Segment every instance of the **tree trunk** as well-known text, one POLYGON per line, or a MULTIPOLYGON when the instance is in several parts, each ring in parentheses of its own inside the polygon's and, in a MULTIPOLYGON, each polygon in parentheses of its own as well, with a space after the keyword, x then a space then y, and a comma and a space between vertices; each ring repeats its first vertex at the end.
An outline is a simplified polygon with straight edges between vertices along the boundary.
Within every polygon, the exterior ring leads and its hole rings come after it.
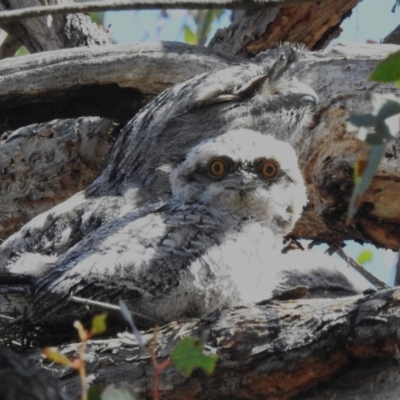
POLYGON ((210 42, 209 47, 227 54, 250 58, 261 52, 274 47, 279 42, 303 43, 309 50, 317 50, 325 48, 331 40, 339 36, 341 32, 340 26, 343 20, 351 15, 353 9, 361 0, 342 0, 326 2, 311 2, 278 9, 268 9, 261 11, 242 10, 234 12, 232 23, 227 28, 219 29, 210 42))
MULTIPOLYGON (((61 15, 47 16, 6 23, 1 23, 1 28, 9 34, 19 40, 31 53, 54 50, 65 48, 78 47, 92 45, 101 45, 110 44, 108 33, 91 21, 89 15, 81 14, 71 14, 69 15, 61 15)), ((7 10, 38 6, 48 3, 44 0, 0 0, 0 10, 7 10)), ((63 0, 58 3, 66 3, 70 0, 63 0)), ((57 0, 51 2, 57 4, 57 0)))

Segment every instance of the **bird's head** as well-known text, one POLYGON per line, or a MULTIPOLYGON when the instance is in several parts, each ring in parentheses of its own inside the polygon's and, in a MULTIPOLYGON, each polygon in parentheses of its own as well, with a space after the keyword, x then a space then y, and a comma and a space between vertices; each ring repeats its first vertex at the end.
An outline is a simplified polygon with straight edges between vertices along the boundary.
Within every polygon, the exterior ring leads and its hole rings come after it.
POLYGON ((241 218, 250 218, 274 227, 283 233, 289 232, 299 217, 307 200, 304 182, 298 166, 296 154, 291 146, 272 137, 250 130, 242 129, 230 131, 218 137, 204 141, 190 151, 185 159, 171 174, 171 184, 174 198, 186 203, 199 203, 231 213, 241 218))

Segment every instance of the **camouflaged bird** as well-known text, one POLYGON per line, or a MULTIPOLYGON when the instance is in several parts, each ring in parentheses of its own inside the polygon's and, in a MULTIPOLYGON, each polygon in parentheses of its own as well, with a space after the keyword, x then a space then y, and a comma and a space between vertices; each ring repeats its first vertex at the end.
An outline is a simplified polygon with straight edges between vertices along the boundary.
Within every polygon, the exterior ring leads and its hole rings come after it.
MULTIPOLYGON (((79 303, 67 302, 71 295, 98 301, 117 303, 121 297, 131 310, 161 324, 184 317, 201 317, 211 312, 243 304, 261 302, 275 294, 280 272, 288 272, 289 265, 285 268, 286 255, 282 255, 283 236, 289 233, 307 201, 304 183, 293 148, 288 144, 251 130, 242 129, 230 131, 213 139, 205 140, 191 150, 183 161, 170 174, 172 196, 169 200, 144 207, 120 216, 117 220, 96 230, 59 258, 45 267, 45 275, 38 281, 33 309, 34 321, 43 318, 55 320, 85 315, 86 307, 79 303)), ((348 288, 354 289, 348 281, 348 288)))
POLYGON ((32 220, 4 242, 0 247, 0 272, 9 265, 18 261, 24 271, 26 260, 33 260, 37 270, 56 256, 60 256, 94 230, 118 217, 122 209, 133 210, 141 206, 170 198, 172 194, 169 177, 171 170, 181 162, 192 148, 207 138, 213 138, 233 129, 252 129, 264 134, 271 135, 281 140, 290 141, 308 122, 318 98, 310 87, 298 80, 296 66, 302 49, 288 45, 279 47, 260 63, 247 63, 199 75, 167 90, 143 108, 137 115, 120 133, 106 160, 101 174, 88 188, 32 220))
POLYGON ((112 302, 120 298, 126 299, 132 308, 160 323, 186 315, 203 315, 207 312, 243 302, 264 300, 274 292, 293 288, 305 282, 316 291, 342 290, 346 294, 359 292, 328 260, 315 260, 310 254, 281 258, 282 237, 290 231, 306 201, 304 186, 293 149, 278 139, 290 142, 309 120, 318 97, 311 88, 297 79, 295 66, 300 52, 296 48, 284 46, 275 51, 273 58, 258 64, 248 63, 194 77, 164 92, 142 110, 122 131, 108 156, 101 174, 89 188, 32 220, 0 246, 0 273, 32 277, 34 290, 33 316, 35 320, 56 318, 65 315, 77 316, 84 311, 82 306, 67 301, 70 294, 112 302), (201 176, 210 178, 206 153, 202 159, 203 171, 190 163, 196 159, 196 151, 212 144, 222 161, 233 160, 226 163, 227 175, 216 181, 201 180, 201 176), (258 182, 257 190, 222 184, 238 166, 258 182), (261 166, 256 159, 275 160, 275 166, 269 165, 265 170, 276 171, 277 175, 266 180, 259 175, 261 166), (257 138, 250 146, 262 152, 255 158, 246 156, 247 142, 254 134, 257 138), (232 196, 239 201, 228 212, 224 201, 232 196), (222 147, 234 137, 237 154, 229 155, 232 149, 222 147), (254 193, 263 189, 265 196, 249 202, 254 193), (304 258, 305 269, 297 270, 298 260, 304 258), (239 262, 230 268, 230 260, 239 262))

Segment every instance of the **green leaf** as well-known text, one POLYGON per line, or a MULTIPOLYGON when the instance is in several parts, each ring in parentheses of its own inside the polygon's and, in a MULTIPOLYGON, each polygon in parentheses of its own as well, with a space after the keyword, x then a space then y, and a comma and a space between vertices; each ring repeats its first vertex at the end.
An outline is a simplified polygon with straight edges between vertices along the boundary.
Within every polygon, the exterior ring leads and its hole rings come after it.
POLYGON ((30 53, 26 48, 25 46, 21 46, 17 51, 15 54, 15 56, 21 56, 30 54, 30 53))
POLYGON ((359 255, 357 259, 357 261, 359 264, 363 264, 372 260, 373 256, 373 253, 369 250, 363 250, 359 255))
POLYGON ((370 81, 387 82, 400 81, 400 67, 399 69, 400 61, 400 51, 391 54, 379 63, 368 79, 370 81))
POLYGON ((384 153, 385 149, 385 144, 380 144, 382 145, 371 146, 367 164, 365 169, 361 177, 359 177, 353 190, 348 209, 348 219, 351 219, 355 214, 362 196, 367 190, 371 183, 379 163, 384 153))
POLYGON ((218 356, 214 355, 205 355, 204 352, 205 337, 203 335, 202 339, 198 339, 190 337, 184 338, 175 348, 171 354, 170 358, 172 365, 186 377, 190 376, 194 368, 200 368, 209 374, 213 372, 218 356))
POLYGON ((42 350, 41 353, 48 358, 56 363, 67 367, 71 367, 71 360, 66 357, 65 355, 60 353, 57 349, 48 347, 42 350))
POLYGON ((372 114, 376 116, 378 120, 383 120, 393 116, 400 113, 400 99, 392 94, 385 94, 373 93, 371 96, 371 101, 373 108, 373 112, 372 114))
POLYGON ((351 131, 361 127, 365 127, 374 126, 376 122, 376 116, 369 114, 363 115, 359 115, 351 114, 347 122, 348 124, 347 130, 351 131))
POLYGON ((373 108, 372 114, 360 115, 351 115, 348 120, 347 125, 347 129, 350 131, 359 129, 357 137, 371 145, 380 145, 389 141, 399 136, 400 104, 400 99, 391 94, 383 94, 373 93, 371 96, 371 100, 373 108), (372 127, 374 127, 374 132, 372 133, 368 131, 372 127))
POLYGON ((103 25, 104 21, 105 12, 91 12, 90 15, 91 21, 99 25, 103 25))
POLYGON ((111 385, 106 388, 101 395, 101 400, 139 400, 136 394, 131 386, 127 384, 120 384, 119 386, 111 385))
POLYGON ((100 386, 96 385, 93 385, 89 387, 87 395, 88 399, 89 400, 101 400, 101 397, 102 389, 100 386))
POLYGON ((106 331, 107 327, 106 322, 107 317, 107 313, 97 314, 92 320, 91 336, 92 335, 100 334, 106 331))
POLYGON ((185 25, 184 26, 183 28, 184 32, 184 39, 186 43, 191 44, 196 44, 198 43, 197 36, 191 29, 189 26, 185 25))

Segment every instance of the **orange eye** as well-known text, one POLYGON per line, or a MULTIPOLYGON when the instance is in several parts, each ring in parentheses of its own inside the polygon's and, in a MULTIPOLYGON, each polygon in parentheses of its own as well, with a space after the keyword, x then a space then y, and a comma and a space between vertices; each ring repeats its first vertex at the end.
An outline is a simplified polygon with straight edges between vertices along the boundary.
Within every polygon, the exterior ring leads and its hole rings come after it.
POLYGON ((210 167, 210 173, 214 176, 216 177, 220 177, 224 175, 227 171, 227 166, 225 162, 221 160, 213 160, 210 164, 209 169, 210 167))
POLYGON ((278 171, 279 166, 276 162, 272 161, 264 161, 261 165, 259 170, 262 175, 267 178, 271 178, 275 177, 278 171))

